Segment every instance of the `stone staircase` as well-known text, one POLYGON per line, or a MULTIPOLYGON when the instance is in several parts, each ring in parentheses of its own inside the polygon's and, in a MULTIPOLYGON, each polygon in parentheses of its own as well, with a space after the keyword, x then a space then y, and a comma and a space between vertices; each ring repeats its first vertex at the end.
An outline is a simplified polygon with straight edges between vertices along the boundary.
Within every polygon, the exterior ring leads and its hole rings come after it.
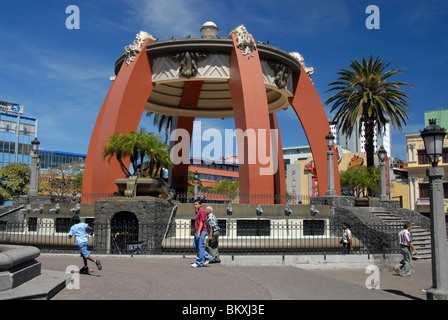
MULTIPOLYGON (((427 260, 431 259, 431 236, 430 231, 420 226, 413 224, 411 232, 413 243, 418 253, 417 255, 413 255, 413 260, 427 260)), ((402 219, 401 215, 391 213, 387 211, 387 208, 376 207, 371 209, 372 213, 379 218, 386 224, 395 225, 403 227, 406 220, 402 219)))

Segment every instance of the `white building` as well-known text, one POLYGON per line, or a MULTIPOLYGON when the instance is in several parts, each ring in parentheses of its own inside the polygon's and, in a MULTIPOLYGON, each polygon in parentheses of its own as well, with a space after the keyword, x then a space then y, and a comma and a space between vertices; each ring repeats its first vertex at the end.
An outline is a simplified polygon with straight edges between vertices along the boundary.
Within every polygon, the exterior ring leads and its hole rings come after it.
MULTIPOLYGON (((332 133, 335 135, 338 146, 339 145, 343 148, 349 150, 354 153, 359 152, 365 153, 365 135, 364 126, 363 124, 360 131, 359 128, 359 118, 352 131, 352 135, 349 137, 341 132, 341 130, 334 124, 332 124, 332 133), (338 133, 333 133, 333 131, 338 133)), ((374 152, 376 153, 381 145, 383 145, 386 151, 388 156, 390 157, 392 153, 391 146, 391 138, 390 123, 388 122, 385 127, 384 132, 379 132, 375 126, 374 137, 374 152)))
POLYGON ((289 164, 294 164, 295 161, 307 159, 308 157, 312 156, 311 150, 310 146, 298 146, 294 147, 287 147, 282 149, 283 151, 283 155, 285 166, 289 164))

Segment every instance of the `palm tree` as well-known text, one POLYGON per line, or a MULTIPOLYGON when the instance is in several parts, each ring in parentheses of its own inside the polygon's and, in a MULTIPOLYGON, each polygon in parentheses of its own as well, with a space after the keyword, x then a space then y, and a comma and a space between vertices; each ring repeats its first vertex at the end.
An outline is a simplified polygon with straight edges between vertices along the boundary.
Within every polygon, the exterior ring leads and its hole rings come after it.
POLYGON ((143 175, 143 172, 148 169, 149 174, 152 178, 156 176, 161 166, 169 167, 173 165, 170 159, 169 149, 167 145, 161 141, 160 136, 153 133, 146 133, 144 129, 141 129, 137 132, 130 132, 123 134, 117 133, 110 137, 105 146, 103 156, 110 161, 111 157, 115 156, 120 165, 120 166, 126 177, 133 175, 137 175, 140 167, 140 174, 143 175), (123 162, 129 156, 133 169, 134 173, 132 174, 123 162), (144 162, 146 158, 148 161, 144 162), (143 167, 147 164, 146 168, 143 167))
POLYGON ((153 124, 155 126, 158 128, 159 134, 162 130, 162 128, 164 128, 165 136, 165 143, 169 142, 168 141, 169 135, 169 129, 172 125, 173 121, 173 117, 161 114, 151 112, 147 112, 146 115, 148 117, 152 117, 150 116, 154 115, 153 124))
POLYGON ((366 140, 365 145, 367 160, 367 167, 374 166, 374 129, 377 128, 377 132, 383 131, 387 122, 390 121, 395 129, 401 130, 408 119, 407 112, 411 109, 406 99, 409 98, 408 94, 400 90, 400 86, 408 86, 415 88, 412 84, 401 82, 388 82, 387 80, 392 76, 401 73, 404 69, 395 69, 386 71, 391 62, 382 62, 378 56, 375 61, 371 55, 369 61, 362 57, 362 63, 352 60, 350 66, 351 70, 347 70, 343 69, 338 73, 340 76, 337 81, 330 83, 331 88, 327 91, 338 91, 325 102, 327 105, 334 102, 330 112, 337 110, 334 120, 338 123, 343 133, 350 136, 359 118, 359 132, 364 124, 364 128, 366 140))
POLYGON ((110 137, 104 147, 103 157, 109 160, 114 156, 115 156, 120 165, 120 167, 125 174, 126 178, 132 175, 126 166, 124 165, 123 160, 129 156, 128 151, 124 146, 124 140, 123 135, 119 133, 116 133, 110 137))
POLYGON ((170 157, 170 152, 169 148, 166 144, 161 141, 159 136, 153 133, 147 133, 146 138, 144 144, 145 149, 147 153, 146 156, 147 161, 144 164, 145 168, 142 164, 142 172, 147 170, 152 177, 158 174, 162 167, 168 167, 173 166, 170 157))

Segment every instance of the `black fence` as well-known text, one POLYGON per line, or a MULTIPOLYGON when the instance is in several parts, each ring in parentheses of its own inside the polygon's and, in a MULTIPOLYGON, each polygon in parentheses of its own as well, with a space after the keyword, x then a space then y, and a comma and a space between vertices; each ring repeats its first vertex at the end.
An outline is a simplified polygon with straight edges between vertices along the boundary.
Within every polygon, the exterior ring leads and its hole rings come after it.
MULTIPOLYGON (((310 195, 295 195, 297 194, 290 195, 268 194, 255 194, 233 193, 216 193, 199 191, 196 199, 200 199, 204 203, 229 203, 233 204, 244 203, 269 204, 310 204, 310 195)), ((175 199, 181 203, 193 203, 195 199, 194 195, 189 193, 175 193, 175 199)))
MULTIPOLYGON (((233 204, 242 203, 273 204, 310 204, 310 195, 299 195, 295 194, 291 195, 267 194, 255 194, 233 193, 215 193, 202 190, 198 192, 197 199, 201 200, 205 203, 229 203, 233 204)), ((57 195, 57 194, 47 196, 50 203, 94 203, 99 200, 115 197, 116 193, 88 193, 90 194, 57 195)), ((172 190, 174 195, 173 200, 183 203, 193 203, 195 199, 194 195, 189 193, 177 193, 172 190)))
MULTIPOLYGON (((343 231, 340 225, 336 226, 331 225, 327 220, 304 220, 299 223, 290 223, 286 221, 264 220, 219 220, 220 229, 219 248, 221 254, 342 254, 342 246, 340 242, 343 231)), ((172 221, 169 225, 152 223, 145 224, 132 222, 128 223, 108 224, 92 223, 93 232, 89 237, 89 247, 98 254, 191 254, 195 252, 192 245, 194 232, 194 221, 184 220, 180 221, 172 221)), ((71 226, 67 223, 20 223, 2 222, 0 226, 0 243, 7 244, 32 245, 37 247, 43 252, 76 253, 78 249, 73 238, 69 240, 68 235, 71 226)), ((353 236, 352 242, 355 254, 376 254, 399 253, 399 247, 397 235, 401 228, 393 225, 353 225, 351 229, 353 236)))

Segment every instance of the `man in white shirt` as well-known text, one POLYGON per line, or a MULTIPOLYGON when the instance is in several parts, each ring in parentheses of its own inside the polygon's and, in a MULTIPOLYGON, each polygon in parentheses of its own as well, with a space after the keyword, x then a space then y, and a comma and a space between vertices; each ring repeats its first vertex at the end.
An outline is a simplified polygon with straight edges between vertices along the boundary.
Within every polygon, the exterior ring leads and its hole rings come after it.
POLYGON ((162 166, 161 177, 164 181, 168 183, 168 170, 167 168, 162 166))
POLYGON ((411 278, 412 268, 412 259, 411 248, 416 255, 418 253, 414 246, 412 241, 412 237, 410 232, 413 227, 409 224, 405 224, 404 228, 398 235, 399 241, 401 248, 401 254, 403 255, 403 259, 398 265, 394 267, 395 272, 403 277, 411 278))

